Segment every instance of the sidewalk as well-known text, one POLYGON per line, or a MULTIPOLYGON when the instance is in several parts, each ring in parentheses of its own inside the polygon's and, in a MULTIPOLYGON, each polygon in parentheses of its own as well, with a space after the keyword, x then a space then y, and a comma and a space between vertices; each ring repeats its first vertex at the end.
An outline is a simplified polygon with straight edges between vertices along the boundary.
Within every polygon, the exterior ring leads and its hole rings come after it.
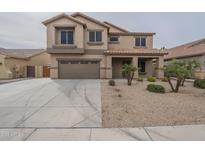
POLYGON ((0 78, 0 84, 4 84, 14 82, 25 80, 27 80, 27 78, 20 78, 16 79, 2 80, 0 78))
POLYGON ((36 140, 40 141, 47 140, 45 141, 53 140, 57 140, 78 141, 76 140, 85 141, 165 141, 163 140, 174 141, 176 140, 181 141, 194 141, 205 140, 205 125, 186 125, 182 126, 155 127, 135 128, 66 128, 16 128, 6 129, 0 128, 0 140, 36 140))

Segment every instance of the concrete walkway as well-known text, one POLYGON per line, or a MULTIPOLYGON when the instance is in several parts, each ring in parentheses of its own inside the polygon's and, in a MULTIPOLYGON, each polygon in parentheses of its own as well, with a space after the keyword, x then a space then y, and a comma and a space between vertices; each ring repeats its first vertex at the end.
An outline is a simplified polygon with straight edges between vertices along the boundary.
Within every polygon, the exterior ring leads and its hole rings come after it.
POLYGON ((196 141, 205 140, 205 125, 189 125, 185 126, 163 127, 157 127, 135 128, 26 128, 0 129, 0 141, 4 140, 9 141, 13 140, 22 141, 30 140, 33 141, 72 141, 162 141, 166 140, 171 141, 196 141))

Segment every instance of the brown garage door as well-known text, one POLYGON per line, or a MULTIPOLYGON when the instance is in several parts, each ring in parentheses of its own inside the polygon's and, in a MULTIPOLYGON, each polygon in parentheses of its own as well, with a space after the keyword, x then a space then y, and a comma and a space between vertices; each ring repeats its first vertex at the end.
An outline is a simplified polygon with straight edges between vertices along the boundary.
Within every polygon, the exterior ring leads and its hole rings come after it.
POLYGON ((99 61, 74 61, 62 60, 60 61, 59 62, 59 78, 64 79, 97 79, 101 76, 100 75, 99 61))

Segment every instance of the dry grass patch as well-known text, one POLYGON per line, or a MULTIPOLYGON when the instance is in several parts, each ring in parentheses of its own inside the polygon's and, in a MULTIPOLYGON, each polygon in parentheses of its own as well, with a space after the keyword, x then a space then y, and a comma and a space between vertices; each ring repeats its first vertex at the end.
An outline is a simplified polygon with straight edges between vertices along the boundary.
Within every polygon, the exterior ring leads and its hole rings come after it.
POLYGON ((116 80, 116 86, 112 87, 108 85, 108 80, 101 80, 102 96, 102 121, 104 127, 133 127, 156 126, 176 125, 193 124, 205 124, 205 90, 201 89, 194 88, 192 83, 186 83, 184 87, 180 87, 179 93, 172 93, 168 83, 164 82, 156 82, 156 84, 162 85, 167 89, 165 94, 152 93, 146 90, 147 84, 150 83, 146 81, 142 82, 134 82, 132 86, 127 86, 126 80, 116 80))

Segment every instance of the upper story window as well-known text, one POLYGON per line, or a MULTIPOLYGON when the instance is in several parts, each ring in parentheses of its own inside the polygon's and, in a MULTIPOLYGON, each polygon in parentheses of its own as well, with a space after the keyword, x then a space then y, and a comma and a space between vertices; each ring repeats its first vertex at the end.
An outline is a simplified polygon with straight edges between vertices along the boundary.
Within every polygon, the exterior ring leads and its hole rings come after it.
POLYGON ((136 37, 135 40, 135 46, 138 47, 146 47, 146 37, 136 37))
POLYGON ((119 37, 115 36, 110 36, 109 39, 110 42, 119 42, 119 37))
POLYGON ((72 31, 61 31, 60 35, 61 33, 61 44, 74 44, 74 32, 72 31))
POLYGON ((90 31, 89 34, 89 42, 102 42, 102 32, 100 31, 90 31))

